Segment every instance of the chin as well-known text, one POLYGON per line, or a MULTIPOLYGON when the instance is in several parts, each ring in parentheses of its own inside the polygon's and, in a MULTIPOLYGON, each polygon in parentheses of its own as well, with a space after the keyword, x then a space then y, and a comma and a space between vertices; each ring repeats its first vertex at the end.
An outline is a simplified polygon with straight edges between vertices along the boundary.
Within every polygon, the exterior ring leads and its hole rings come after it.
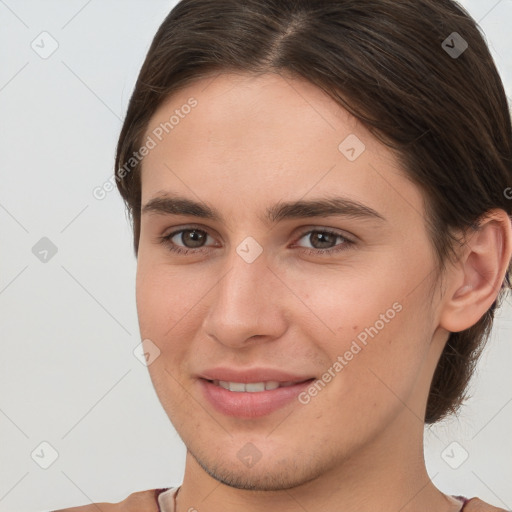
MULTIPOLYGON (((236 461, 228 460, 227 449, 220 452, 224 459, 215 454, 203 454, 197 455, 187 447, 189 453, 206 473, 214 479, 228 486, 243 490, 266 491, 277 491, 296 488, 319 477, 325 466, 319 459, 305 461, 292 458, 268 460, 263 459, 250 467, 244 467, 244 463, 240 463, 236 454, 236 461)), ((268 453, 275 455, 275 451, 268 449, 268 453)))
POLYGON ((198 463, 203 469, 207 473, 216 480, 228 486, 242 490, 265 491, 275 491, 291 489, 299 486, 315 478, 301 479, 295 472, 273 471, 269 471, 267 467, 256 471, 253 467, 238 471, 217 465, 210 466, 200 460, 196 459, 198 463))

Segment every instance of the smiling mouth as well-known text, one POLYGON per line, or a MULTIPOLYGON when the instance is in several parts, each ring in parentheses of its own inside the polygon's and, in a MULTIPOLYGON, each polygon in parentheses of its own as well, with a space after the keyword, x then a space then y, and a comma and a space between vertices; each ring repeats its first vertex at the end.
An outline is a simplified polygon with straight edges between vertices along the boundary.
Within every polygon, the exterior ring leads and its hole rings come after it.
MULTIPOLYGON (((283 378, 295 378, 295 380, 288 381, 268 380, 255 381, 255 378, 269 377, 262 375, 262 371, 259 376, 233 375, 236 380, 254 380, 250 382, 225 381, 218 379, 212 379, 211 377, 221 377, 221 375, 208 375, 198 379, 204 397, 216 410, 225 416, 248 419, 262 418, 286 406, 299 405, 297 398, 303 390, 313 382, 316 378, 306 378, 299 376, 287 375, 283 378)), ((278 372, 266 372, 273 373, 278 378, 278 372)), ((230 374, 227 371, 223 373, 230 374)))
POLYGON ((255 393, 274 390, 280 388, 289 387, 314 380, 314 378, 298 381, 289 381, 285 382, 271 381, 245 383, 233 382, 218 380, 206 380, 214 385, 232 392, 238 392, 255 393))

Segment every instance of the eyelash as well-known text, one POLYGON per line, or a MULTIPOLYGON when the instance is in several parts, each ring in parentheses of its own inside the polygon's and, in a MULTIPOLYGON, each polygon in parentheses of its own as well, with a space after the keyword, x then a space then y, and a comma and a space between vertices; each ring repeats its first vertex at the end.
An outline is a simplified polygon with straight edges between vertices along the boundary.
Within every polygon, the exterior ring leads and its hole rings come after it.
MULTIPOLYGON (((356 243, 337 232, 327 229, 309 229, 301 234, 297 240, 298 241, 308 234, 317 233, 331 235, 342 240, 343 242, 329 249, 319 249, 301 248, 300 252, 308 255, 312 255, 316 256, 321 255, 331 255, 348 249, 356 243)), ((186 255, 190 253, 198 254, 202 252, 208 251, 208 249, 203 247, 195 249, 189 248, 183 248, 171 242, 171 239, 178 234, 189 231, 197 231, 209 235, 209 233, 203 229, 192 227, 177 230, 165 236, 158 237, 159 241, 170 251, 181 255, 186 255)))

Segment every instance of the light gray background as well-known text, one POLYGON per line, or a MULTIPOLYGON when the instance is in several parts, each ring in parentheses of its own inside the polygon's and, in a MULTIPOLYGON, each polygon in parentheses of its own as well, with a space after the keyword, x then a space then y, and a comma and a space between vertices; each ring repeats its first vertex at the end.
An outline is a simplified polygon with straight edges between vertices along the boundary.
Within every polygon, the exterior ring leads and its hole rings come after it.
MULTIPOLYGON (((40 1, 0 0, 0 177, 0 317, 2 357, 0 361, 0 512, 42 511, 103 501, 118 502, 134 491, 181 484, 185 449, 156 398, 145 366, 132 353, 140 342, 134 297, 135 262, 130 231, 122 202, 114 190, 102 202, 93 197, 92 190, 112 176, 115 143, 135 80, 156 29, 173 6, 175 1, 93 0, 40 1), (31 249, 42 237, 48 237, 59 250, 47 263, 40 262, 31 249), (49 460, 50 450, 40 443, 46 441, 58 452, 58 459, 46 470, 37 465, 49 460), (31 48, 32 41, 42 52, 51 49, 52 39, 59 43, 56 51, 44 60, 31 48), (52 36, 39 36, 44 30, 52 36)), ((473 396, 460 417, 426 430, 426 459, 431 478, 444 492, 476 496, 507 509, 512 508, 512 392, 510 366, 512 362, 512 302, 509 298, 500 315, 472 386, 473 396)), ((508 96, 512 98, 512 0, 467 0, 462 2, 481 24, 506 84, 508 96)))

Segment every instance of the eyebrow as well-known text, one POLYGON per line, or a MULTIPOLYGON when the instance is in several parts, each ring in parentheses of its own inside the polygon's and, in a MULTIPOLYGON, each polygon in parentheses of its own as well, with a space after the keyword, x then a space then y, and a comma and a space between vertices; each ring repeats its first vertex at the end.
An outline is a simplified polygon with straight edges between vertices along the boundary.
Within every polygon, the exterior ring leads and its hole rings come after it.
MULTIPOLYGON (((358 219, 372 219, 386 221, 385 217, 370 207, 361 203, 348 198, 336 196, 309 200, 301 200, 286 202, 279 202, 267 208, 264 217, 260 219, 269 224, 276 223, 283 220, 300 218, 334 216, 348 217, 358 219)), ((142 207, 142 214, 155 213, 159 214, 191 216, 220 222, 224 221, 222 215, 213 207, 205 203, 198 202, 181 196, 164 194, 151 199, 142 207)))

